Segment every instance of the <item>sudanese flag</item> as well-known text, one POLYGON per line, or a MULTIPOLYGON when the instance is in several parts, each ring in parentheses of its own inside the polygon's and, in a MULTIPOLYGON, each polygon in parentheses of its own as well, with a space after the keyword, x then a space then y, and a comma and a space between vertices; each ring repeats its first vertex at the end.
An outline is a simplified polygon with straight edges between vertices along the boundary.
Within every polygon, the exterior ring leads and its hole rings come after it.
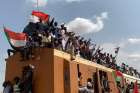
POLYGON ((39 11, 37 11, 33 10, 32 12, 32 16, 36 16, 37 17, 41 20, 44 21, 48 21, 50 16, 47 14, 43 12, 39 11))
POLYGON ((7 38, 12 48, 16 49, 17 48, 24 47, 26 45, 27 39, 27 35, 24 33, 19 33, 11 31, 11 30, 4 27, 4 31, 7 38))

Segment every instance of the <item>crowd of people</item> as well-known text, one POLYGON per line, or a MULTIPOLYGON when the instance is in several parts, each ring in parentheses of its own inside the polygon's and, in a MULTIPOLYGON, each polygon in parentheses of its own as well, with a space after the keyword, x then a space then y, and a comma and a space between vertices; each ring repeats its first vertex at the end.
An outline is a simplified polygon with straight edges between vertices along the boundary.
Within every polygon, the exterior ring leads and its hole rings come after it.
MULTIPOLYGON (((43 47, 54 48, 71 54, 71 60, 74 60, 75 58, 75 57, 79 56, 85 59, 89 60, 98 64, 103 65, 109 68, 116 69, 114 70, 118 69, 122 72, 130 75, 139 77, 140 79, 140 73, 138 73, 138 71, 132 67, 128 67, 130 66, 124 64, 124 63, 120 66, 118 66, 116 62, 116 58, 118 53, 118 50, 115 56, 112 55, 112 54, 105 52, 103 52, 103 48, 100 47, 93 43, 92 43, 91 39, 88 40, 81 36, 77 35, 73 32, 68 31, 68 30, 64 23, 59 26, 57 22, 56 22, 53 17, 51 20, 45 21, 40 19, 40 21, 36 23, 32 22, 28 22, 30 23, 24 28, 23 33, 26 33, 28 37, 28 39, 26 45, 21 50, 20 48, 22 59, 22 60, 26 60, 29 59, 34 56, 33 48, 39 47, 43 47)), ((16 52, 13 50, 8 50, 8 54, 10 57, 10 52, 16 52)))
MULTIPOLYGON (((78 93, 99 93, 100 90, 102 93, 112 93, 112 89, 111 89, 109 84, 111 83, 109 79, 108 81, 108 78, 107 73, 103 71, 99 71, 99 79, 97 76, 97 73, 93 73, 94 75, 90 78, 88 78, 86 83, 83 83, 82 81, 83 77, 81 72, 78 73, 78 84, 79 86, 78 93), (98 82, 97 78, 101 81, 98 83, 98 82), (100 89, 97 88, 100 86, 100 89)), ((135 83, 133 82, 128 81, 130 80, 124 80, 124 82, 120 81, 116 81, 116 85, 117 85, 118 92, 116 90, 116 93, 131 93, 134 91, 135 83)), ((137 82, 137 86, 139 89, 139 86, 137 82)))
POLYGON ((32 48, 35 47, 42 47, 55 48, 69 53, 72 55, 71 59, 73 60, 77 56, 79 56, 83 58, 97 63, 113 69, 118 69, 122 72, 130 75, 140 77, 140 73, 136 72, 138 71, 132 67, 128 67, 130 66, 124 64, 124 63, 120 66, 117 65, 116 60, 116 56, 117 54, 114 56, 111 54, 104 52, 102 52, 103 50, 104 49, 99 47, 101 46, 95 46, 97 45, 93 43, 92 44, 91 39, 87 40, 82 37, 77 35, 73 32, 68 31, 67 28, 64 23, 59 26, 58 27, 58 23, 53 19, 49 21, 44 22, 46 21, 39 20, 41 21, 36 23, 31 22, 26 26, 23 32, 24 34, 25 32, 28 36, 28 40, 27 44, 23 50, 26 52, 22 52, 22 58, 25 58, 29 59, 29 56, 27 55, 32 55, 32 48))
POLYGON ((4 87, 3 93, 34 93, 32 92, 33 84, 33 67, 34 66, 31 65, 23 67, 22 74, 21 78, 17 76, 12 80, 14 81, 6 81, 3 83, 3 87, 4 87))
MULTIPOLYGON (((30 59, 34 57, 35 57, 35 49, 44 48, 44 47, 57 49, 68 53, 71 55, 71 60, 75 60, 76 57, 80 57, 90 61, 88 62, 93 62, 107 67, 135 77, 140 78, 140 73, 135 69, 124 63, 123 62, 121 66, 117 65, 116 59, 119 51, 119 47, 117 47, 115 51, 115 55, 105 52, 103 52, 104 49, 99 46, 98 46, 89 39, 88 40, 81 36, 77 35, 73 32, 69 31, 68 30, 65 24, 63 23, 60 25, 58 25, 58 21, 57 23, 54 18, 47 20, 41 20, 41 19, 37 22, 29 22, 27 26, 25 27, 23 31, 27 36, 27 40, 26 45, 20 48, 12 50, 13 49, 8 49, 7 52, 8 52, 8 56, 11 56, 11 53, 15 53, 15 52, 19 51, 21 55, 21 61, 29 60, 30 59)), ((3 93, 33 93, 33 68, 35 68, 31 65, 27 66, 25 66, 22 71, 22 76, 20 77, 16 77, 11 81, 6 81, 2 84, 4 88, 3 93)), ((84 86, 80 83, 82 76, 81 78, 82 73, 78 73, 79 91, 79 93, 94 93, 98 90, 95 89, 96 85, 94 78, 88 78, 87 81, 86 85, 84 86)), ((100 81, 101 89, 102 93, 110 93, 109 82, 106 73, 102 72, 98 74, 100 74, 100 81)), ((123 88, 119 82, 117 82, 118 89, 120 92, 118 93, 130 93, 130 89, 134 89, 134 85, 133 83, 127 84, 123 88), (124 92, 121 91, 126 91, 124 92)))
POLYGON ((125 86, 120 86, 122 85, 118 82, 117 81, 117 86, 119 93, 132 93, 134 90, 133 91, 134 87, 134 83, 133 82, 129 83, 126 83, 125 86))
POLYGON ((127 65, 124 63, 122 63, 120 69, 119 70, 123 73, 130 75, 135 77, 140 78, 140 74, 137 70, 132 67, 129 67, 129 65, 127 65))

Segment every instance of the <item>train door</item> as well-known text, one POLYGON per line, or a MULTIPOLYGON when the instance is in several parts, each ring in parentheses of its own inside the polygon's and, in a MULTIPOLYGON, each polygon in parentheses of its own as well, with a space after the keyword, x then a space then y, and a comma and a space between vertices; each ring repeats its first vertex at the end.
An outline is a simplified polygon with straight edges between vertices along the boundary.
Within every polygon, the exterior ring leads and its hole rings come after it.
POLYGON ((96 71, 93 75, 94 81, 94 91, 95 89, 94 93, 99 93, 98 80, 98 76, 96 71))
POLYGON ((96 68, 94 67, 89 66, 82 64, 77 64, 78 78, 79 93, 83 93, 83 91, 93 91, 90 93, 99 93, 98 90, 98 86, 97 77, 96 68))
POLYGON ((100 87, 99 92, 100 93, 110 93, 110 90, 108 77, 107 72, 100 70, 99 69, 98 76, 99 89, 100 87))

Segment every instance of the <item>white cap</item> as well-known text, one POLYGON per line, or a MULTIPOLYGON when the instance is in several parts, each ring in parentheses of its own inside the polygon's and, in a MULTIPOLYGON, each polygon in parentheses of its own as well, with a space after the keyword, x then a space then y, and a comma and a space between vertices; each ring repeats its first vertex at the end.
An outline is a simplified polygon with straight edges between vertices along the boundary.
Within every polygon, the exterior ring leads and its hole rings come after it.
POLYGON ((30 14, 29 20, 30 22, 35 23, 39 22, 39 18, 35 16, 31 15, 30 14))
POLYGON ((28 65, 33 69, 35 69, 35 66, 31 64, 28 65))
POLYGON ((92 87, 92 85, 90 81, 89 83, 88 81, 87 86, 92 87))

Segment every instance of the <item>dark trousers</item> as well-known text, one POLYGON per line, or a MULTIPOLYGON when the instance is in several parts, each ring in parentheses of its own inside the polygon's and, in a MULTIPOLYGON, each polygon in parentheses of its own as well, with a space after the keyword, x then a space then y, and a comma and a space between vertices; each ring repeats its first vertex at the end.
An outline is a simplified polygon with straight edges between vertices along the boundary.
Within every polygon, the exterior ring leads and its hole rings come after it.
POLYGON ((17 51, 15 50, 9 49, 7 50, 8 56, 12 56, 11 55, 12 52, 13 54, 17 51))
POLYGON ((32 53, 31 54, 32 50, 29 48, 24 48, 20 51, 22 59, 23 60, 29 60, 30 56, 32 53))

